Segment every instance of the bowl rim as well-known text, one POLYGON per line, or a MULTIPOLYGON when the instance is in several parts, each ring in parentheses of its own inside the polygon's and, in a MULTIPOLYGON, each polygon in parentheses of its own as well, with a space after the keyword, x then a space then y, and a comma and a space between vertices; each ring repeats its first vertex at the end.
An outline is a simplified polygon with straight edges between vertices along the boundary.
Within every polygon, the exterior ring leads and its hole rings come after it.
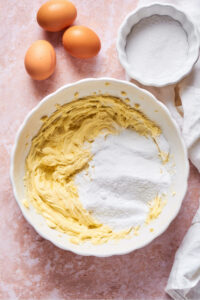
MULTIPOLYGON (((154 2, 155 3, 140 6, 133 11, 128 14, 123 21, 118 30, 116 46, 117 51, 119 60, 122 66, 125 70, 129 77, 134 79, 142 84, 146 86, 162 87, 174 84, 178 82, 184 78, 189 74, 196 63, 199 57, 200 51, 200 40, 199 33, 197 27, 189 15, 175 5, 166 3, 162 3, 154 2), (167 12, 168 8, 174 13, 182 14, 183 18, 190 24, 192 28, 192 32, 193 36, 192 45, 193 51, 193 55, 190 55, 190 59, 185 68, 181 69, 177 74, 177 75, 174 79, 162 80, 159 81, 159 79, 155 80, 149 79, 150 80, 145 80, 139 75, 132 70, 126 58, 126 53, 125 48, 126 47, 122 46, 124 40, 126 40, 127 36, 125 37, 123 32, 126 27, 130 27, 128 23, 133 15, 142 15, 143 11, 149 10, 150 11, 156 7, 159 9, 166 9, 166 14, 172 18, 177 21, 174 17, 167 12)), ((147 17, 141 17, 138 22, 147 17)), ((156 15, 153 11, 151 16, 156 15)), ((181 25, 182 27, 182 22, 181 25)))
POLYGON ((113 78, 109 77, 100 77, 98 78, 88 78, 77 81, 64 85, 56 90, 55 92, 49 94, 42 99, 26 116, 24 120, 20 126, 17 132, 14 143, 11 153, 10 162, 10 179, 13 190, 14 197, 23 215, 26 220, 34 229, 40 236, 53 244, 59 248, 66 251, 70 251, 76 254, 84 256, 104 257, 108 257, 116 255, 124 255, 144 247, 152 242, 152 241, 165 232, 171 223, 175 218, 179 212, 184 198, 187 190, 187 185, 189 173, 189 164, 187 154, 187 150, 179 129, 177 124, 171 115, 167 107, 163 103, 156 99, 156 97, 148 91, 139 87, 133 83, 123 80, 113 78), (182 147, 185 160, 184 159, 186 177, 185 180, 185 185, 183 188, 182 198, 179 202, 179 205, 177 209, 174 213, 169 223, 168 223, 159 231, 154 235, 150 241, 145 241, 138 247, 134 250, 134 243, 132 248, 132 250, 130 246, 128 249, 120 250, 115 250, 112 254, 100 253, 96 254, 88 252, 81 252, 81 245, 79 250, 73 250, 69 247, 64 247, 52 238, 45 234, 40 231, 39 227, 35 226, 31 220, 27 217, 21 208, 21 200, 18 198, 17 193, 14 176, 14 164, 15 156, 20 136, 28 121, 35 112, 39 110, 41 106, 51 98, 65 89, 75 86, 79 85, 80 83, 91 82, 89 81, 103 82, 112 81, 110 82, 121 83, 127 85, 132 86, 153 99, 164 111, 167 115, 172 123, 179 137, 180 142, 182 147))

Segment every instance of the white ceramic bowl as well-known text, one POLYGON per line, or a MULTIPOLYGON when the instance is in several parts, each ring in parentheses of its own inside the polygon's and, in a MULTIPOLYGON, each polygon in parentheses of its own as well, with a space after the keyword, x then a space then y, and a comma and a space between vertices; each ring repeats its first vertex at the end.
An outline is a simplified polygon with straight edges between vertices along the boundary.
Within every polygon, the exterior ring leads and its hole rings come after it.
POLYGON ((147 6, 140 7, 129 14, 125 19, 121 25, 118 32, 117 43, 117 49, 120 62, 130 77, 136 80, 144 85, 158 87, 173 84, 179 81, 189 73, 198 59, 199 53, 200 43, 198 30, 189 17, 182 11, 171 5, 165 4, 154 3, 147 6), (187 35, 188 49, 187 58, 184 62, 183 66, 173 73, 169 75, 169 72, 166 76, 153 78, 138 72, 134 70, 128 62, 126 50, 127 38, 129 34, 135 25, 141 20, 155 15, 168 16, 180 23, 187 35))
POLYGON ((50 241, 57 246, 65 250, 69 250, 81 255, 92 255, 101 257, 119 254, 125 254, 142 247, 146 245, 166 230, 171 221, 175 218, 179 210, 187 188, 188 166, 187 154, 177 126, 171 117, 166 107, 161 103, 150 93, 130 83, 123 81, 110 78, 100 78, 98 79, 85 79, 62 87, 52 94, 44 98, 26 117, 17 134, 12 154, 11 161, 10 175, 14 193, 17 202, 23 214, 26 219, 42 237, 50 241), (91 95, 94 92, 111 95, 123 98, 129 97, 132 105, 139 103, 142 111, 151 119, 155 121, 161 128, 170 146, 173 155, 177 170, 174 182, 174 189, 177 195, 169 198, 167 204, 164 208, 162 214, 151 224, 155 228, 154 232, 150 232, 148 227, 143 228, 138 236, 128 239, 124 239, 117 242, 111 242, 101 245, 96 246, 89 243, 81 245, 75 245, 69 242, 67 235, 61 234, 55 230, 49 228, 41 215, 37 214, 34 208, 26 209, 22 203, 25 196, 25 189, 23 179, 25 172, 25 160, 30 148, 32 138, 36 135, 42 124, 41 117, 45 115, 50 116, 56 109, 56 104, 62 105, 74 99, 74 95, 77 91, 80 97, 91 95), (127 96, 122 96, 121 91, 126 92, 127 96))

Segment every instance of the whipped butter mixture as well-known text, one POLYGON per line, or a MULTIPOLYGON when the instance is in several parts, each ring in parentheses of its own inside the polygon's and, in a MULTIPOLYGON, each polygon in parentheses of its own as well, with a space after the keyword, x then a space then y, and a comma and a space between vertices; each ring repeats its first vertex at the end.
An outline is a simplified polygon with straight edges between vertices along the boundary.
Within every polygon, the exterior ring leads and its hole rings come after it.
MULTIPOLYGON (((25 182, 28 198, 35 208, 46 220, 48 226, 61 232, 68 234, 71 242, 78 244, 88 240, 95 244, 100 244, 112 239, 121 239, 126 237, 134 228, 132 227, 116 231, 107 224, 103 224, 95 218, 94 214, 85 208, 79 198, 77 182, 75 180, 76 175, 88 170, 89 166, 93 160, 92 146, 96 138, 102 136, 105 140, 109 135, 119 136, 120 133, 125 130, 133 131, 142 136, 152 140, 156 144, 159 159, 165 164, 168 156, 159 148, 157 140, 161 134, 161 130, 155 123, 150 120, 140 111, 123 102, 118 98, 112 96, 98 95, 92 95, 69 103, 58 107, 56 112, 44 120, 44 124, 32 141, 31 148, 26 160, 26 169, 25 182)), ((161 198, 157 197, 154 201, 156 206, 160 209, 159 212, 151 205, 146 224, 152 219, 161 213, 161 198)))

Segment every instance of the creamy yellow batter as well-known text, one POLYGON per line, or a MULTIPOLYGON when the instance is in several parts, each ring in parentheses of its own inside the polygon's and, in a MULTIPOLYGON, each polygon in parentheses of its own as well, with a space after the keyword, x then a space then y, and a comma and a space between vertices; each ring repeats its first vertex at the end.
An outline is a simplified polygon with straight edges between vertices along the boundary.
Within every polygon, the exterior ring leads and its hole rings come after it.
POLYGON ((99 244, 104 243, 111 239, 120 239, 126 237, 132 229, 115 232, 105 224, 101 224, 80 204, 77 188, 74 182, 75 175, 84 169, 88 168, 88 164, 92 159, 91 144, 99 134, 118 134, 122 129, 127 128, 134 130, 141 135, 155 139, 160 135, 161 131, 157 125, 146 117, 143 113, 133 108, 119 99, 111 96, 94 95, 85 98, 73 101, 63 106, 58 107, 57 111, 47 118, 44 118, 44 123, 37 135, 32 141, 31 148, 26 160, 26 171, 25 182, 27 189, 28 197, 38 212, 46 219, 47 223, 50 227, 67 234, 71 237, 71 242, 78 244, 88 240, 95 244, 99 244))

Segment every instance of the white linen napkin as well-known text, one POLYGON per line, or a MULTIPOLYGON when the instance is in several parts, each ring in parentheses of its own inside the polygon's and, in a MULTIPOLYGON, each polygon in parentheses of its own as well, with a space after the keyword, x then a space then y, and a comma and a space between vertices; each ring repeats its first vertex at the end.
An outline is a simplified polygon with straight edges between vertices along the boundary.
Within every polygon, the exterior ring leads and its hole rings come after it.
MULTIPOLYGON (((161 88, 145 87, 154 94, 159 99, 166 104, 172 115, 182 130, 182 134, 188 150, 188 156, 200 173, 200 58, 190 75, 175 87, 175 85, 161 88)), ((200 208, 199 208, 194 218, 191 226, 176 254, 173 266, 167 283, 166 291, 173 299, 182 300, 200 300, 200 208)), ((197 26, 200 32, 200 0, 167 0, 169 1, 158 0, 157 2, 175 5, 188 14, 197 26)), ((140 0, 138 5, 140 6, 149 4, 155 2, 152 0, 140 0)))
POLYGON ((180 300, 186 299, 189 300, 200 300, 200 234, 199 236, 200 228, 200 210, 199 208, 192 222, 192 224, 184 238, 181 245, 177 251, 175 257, 173 266, 167 284, 166 291, 173 299, 180 300))

